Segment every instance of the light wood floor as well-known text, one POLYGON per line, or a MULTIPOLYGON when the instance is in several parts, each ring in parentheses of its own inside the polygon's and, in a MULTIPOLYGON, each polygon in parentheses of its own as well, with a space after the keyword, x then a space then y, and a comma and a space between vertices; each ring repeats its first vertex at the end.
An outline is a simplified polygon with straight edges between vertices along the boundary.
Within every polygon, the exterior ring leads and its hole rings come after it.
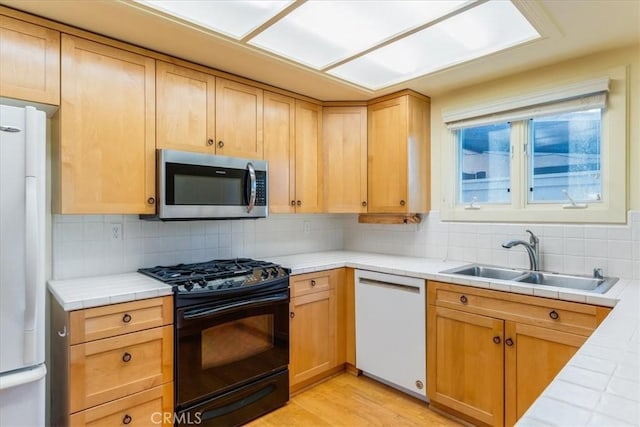
POLYGON ((440 426, 445 427, 462 425, 429 409, 426 403, 363 376, 358 377, 344 373, 292 397, 287 405, 252 422, 247 426, 254 427, 311 426, 347 426, 351 427, 368 426, 440 426))

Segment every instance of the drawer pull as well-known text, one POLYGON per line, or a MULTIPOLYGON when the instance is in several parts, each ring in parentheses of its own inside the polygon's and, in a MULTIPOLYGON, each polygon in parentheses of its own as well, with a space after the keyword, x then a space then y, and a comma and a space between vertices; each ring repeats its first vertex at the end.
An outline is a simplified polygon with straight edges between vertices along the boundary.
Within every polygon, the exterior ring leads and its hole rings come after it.
POLYGON ((312 287, 315 287, 316 286, 316 282, 315 280, 311 280, 311 282, 310 282, 312 287))
POLYGON ((294 312, 290 312, 289 316, 293 319, 295 317, 295 313, 294 312))
POLYGON ((129 323, 132 319, 131 315, 127 313, 123 316, 122 321, 125 323, 129 323))
POLYGON ((559 313, 554 310, 553 310, 549 313, 549 317, 554 320, 557 320, 559 317, 559 313))
POLYGON ((494 336, 493 338, 493 342, 496 344, 500 344, 501 340, 502 339, 498 336, 494 336))
POLYGON ((466 304, 468 303, 468 299, 465 295, 461 295, 459 299, 462 304, 466 304))
POLYGON ((124 363, 131 361, 132 357, 133 356, 129 353, 127 352, 126 351, 122 357, 123 362, 126 362, 124 363))
POLYGON ((126 414, 123 418, 122 422, 126 425, 130 424, 132 421, 132 417, 130 415, 126 414))
POLYGON ((511 338, 507 338, 505 341, 505 344, 508 346, 513 346, 514 343, 512 339, 511 338))

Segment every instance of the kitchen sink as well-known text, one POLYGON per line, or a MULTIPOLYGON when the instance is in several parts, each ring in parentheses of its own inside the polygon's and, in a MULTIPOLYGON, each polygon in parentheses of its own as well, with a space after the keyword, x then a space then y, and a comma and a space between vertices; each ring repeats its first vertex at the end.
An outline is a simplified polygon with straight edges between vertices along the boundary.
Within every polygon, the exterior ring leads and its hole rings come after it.
POLYGON ((618 280, 618 278, 612 277, 598 278, 582 276, 569 275, 541 272, 531 272, 514 280, 520 282, 525 283, 575 289, 597 293, 604 293, 614 285, 618 280))
POLYGON ((490 266, 476 264, 472 264, 448 270, 441 271, 441 273, 478 277, 502 280, 512 280, 527 273, 526 271, 490 266))
POLYGON ((440 273, 471 277, 495 279, 542 286, 552 286, 560 288, 566 288, 601 294, 609 290, 618 280, 618 278, 612 277, 603 277, 603 278, 535 271, 519 270, 515 269, 477 264, 470 264, 459 267, 442 271, 440 273))

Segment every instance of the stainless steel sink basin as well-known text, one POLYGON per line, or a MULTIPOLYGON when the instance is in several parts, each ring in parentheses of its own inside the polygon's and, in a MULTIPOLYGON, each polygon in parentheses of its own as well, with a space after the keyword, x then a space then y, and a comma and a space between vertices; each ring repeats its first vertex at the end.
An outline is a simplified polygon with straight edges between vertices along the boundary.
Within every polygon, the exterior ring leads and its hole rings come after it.
POLYGON ((477 277, 488 278, 502 280, 512 280, 520 276, 522 276, 526 273, 525 271, 498 267, 475 264, 467 265, 448 270, 443 271, 440 273, 455 274, 477 277))
POLYGON ((541 286, 550 286, 573 289, 594 293, 604 293, 612 287, 618 280, 618 278, 612 277, 599 278, 575 275, 560 274, 547 272, 519 270, 507 268, 477 264, 469 264, 459 267, 439 272, 441 273, 457 275, 469 277, 484 278, 502 280, 541 286))
POLYGON ((515 281, 525 283, 575 289, 597 293, 604 293, 619 280, 613 277, 597 278, 581 276, 557 274, 542 272, 530 272, 522 277, 516 278, 515 281))

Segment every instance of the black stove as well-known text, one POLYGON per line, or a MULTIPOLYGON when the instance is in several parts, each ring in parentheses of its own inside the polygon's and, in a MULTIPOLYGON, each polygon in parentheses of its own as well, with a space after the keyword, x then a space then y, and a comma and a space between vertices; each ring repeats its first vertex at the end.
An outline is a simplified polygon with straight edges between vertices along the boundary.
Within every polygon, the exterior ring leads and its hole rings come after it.
POLYGON ((246 293, 250 287, 252 291, 264 288, 274 282, 289 276, 290 270, 272 262, 256 260, 247 258, 212 260, 207 262, 187 264, 180 264, 173 266, 160 266, 138 269, 139 272, 173 286, 174 293, 186 296, 211 296, 215 295, 226 296, 236 293, 246 293))

